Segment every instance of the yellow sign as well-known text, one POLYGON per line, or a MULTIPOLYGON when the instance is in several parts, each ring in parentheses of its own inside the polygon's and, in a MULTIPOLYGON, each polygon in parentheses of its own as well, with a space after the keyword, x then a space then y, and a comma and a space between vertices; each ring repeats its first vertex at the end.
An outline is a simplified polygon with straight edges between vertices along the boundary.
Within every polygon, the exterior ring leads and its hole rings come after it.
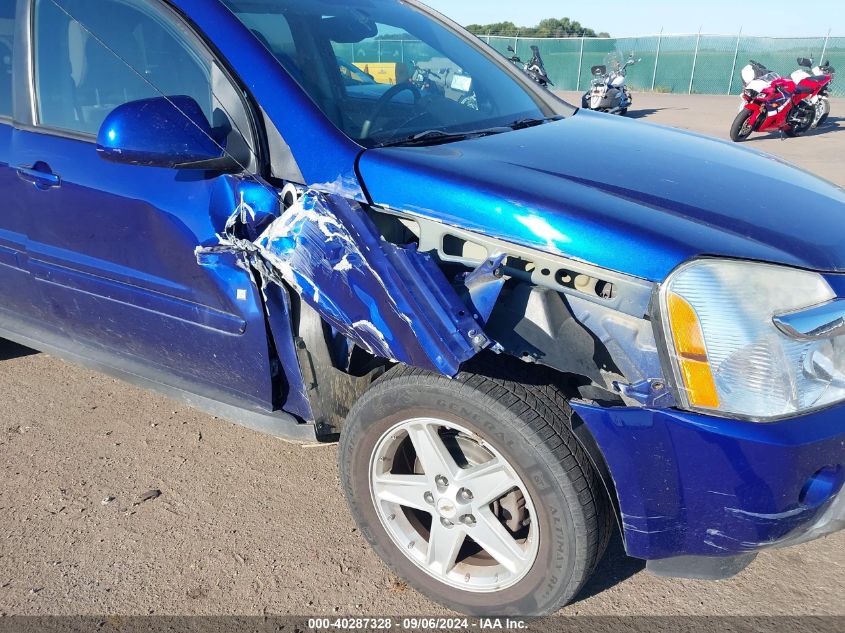
POLYGON ((397 63, 358 62, 354 64, 355 66, 373 77, 377 83, 384 84, 396 84, 397 76, 397 63))

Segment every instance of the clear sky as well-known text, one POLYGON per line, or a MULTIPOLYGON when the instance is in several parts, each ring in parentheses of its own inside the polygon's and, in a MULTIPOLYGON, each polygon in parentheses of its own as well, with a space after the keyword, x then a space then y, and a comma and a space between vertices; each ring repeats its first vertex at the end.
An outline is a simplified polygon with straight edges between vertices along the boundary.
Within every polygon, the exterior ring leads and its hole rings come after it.
POLYGON ((616 36, 658 33, 662 26, 667 33, 695 33, 701 28, 707 33, 734 34, 743 26, 743 32, 750 35, 781 37, 786 36, 823 36, 832 28, 832 36, 845 37, 845 0, 815 0, 811 2, 796 2, 792 0, 767 0, 763 3, 737 0, 592 0, 577 2, 564 2, 549 0, 496 1, 492 0, 422 0, 462 24, 510 21, 522 26, 533 26, 541 19, 549 17, 567 17, 597 31, 606 31, 616 36))

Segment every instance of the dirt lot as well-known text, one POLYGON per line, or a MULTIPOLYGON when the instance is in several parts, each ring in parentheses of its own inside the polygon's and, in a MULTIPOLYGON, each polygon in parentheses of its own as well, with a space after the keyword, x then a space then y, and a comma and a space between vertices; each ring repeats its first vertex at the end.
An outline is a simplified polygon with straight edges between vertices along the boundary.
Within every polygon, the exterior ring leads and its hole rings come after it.
MULTIPOLYGON (((400 614, 436 614, 444 612, 391 575, 364 543, 344 505, 336 472, 334 447, 308 448, 290 445, 193 411, 165 398, 0 341, 0 536, 0 614, 400 614), (157 498, 141 501, 149 491, 161 491, 157 498)), ((845 535, 841 534, 802 547, 764 554, 738 578, 718 583, 657 579, 643 572, 641 563, 624 557, 616 540, 591 584, 565 614, 845 615, 845 535)), ((634 117, 726 137, 738 101, 734 98, 637 95, 634 117)), ((844 186, 845 119, 835 116, 825 132, 794 140, 760 137, 748 146, 778 154, 844 186)), ((834 103, 833 114, 845 113, 845 102, 834 103)))

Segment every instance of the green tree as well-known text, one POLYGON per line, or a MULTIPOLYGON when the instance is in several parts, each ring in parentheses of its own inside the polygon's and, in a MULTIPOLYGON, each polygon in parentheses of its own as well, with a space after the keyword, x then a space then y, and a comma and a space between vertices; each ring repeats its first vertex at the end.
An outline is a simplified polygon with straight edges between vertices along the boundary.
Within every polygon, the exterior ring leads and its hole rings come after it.
POLYGON ((551 38, 570 37, 609 37, 609 33, 603 32, 598 34, 592 29, 583 26, 577 21, 572 21, 568 17, 562 18, 551 18, 545 19, 535 26, 531 27, 518 26, 512 22, 502 22, 483 25, 479 24, 472 24, 465 27, 472 33, 478 36, 491 35, 551 38))

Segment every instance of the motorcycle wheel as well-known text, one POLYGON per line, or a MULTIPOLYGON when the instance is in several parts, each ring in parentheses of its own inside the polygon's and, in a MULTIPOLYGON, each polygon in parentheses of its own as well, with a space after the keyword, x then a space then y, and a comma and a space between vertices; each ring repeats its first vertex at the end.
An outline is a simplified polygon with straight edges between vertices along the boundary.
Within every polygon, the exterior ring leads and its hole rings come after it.
POLYGON ((583 97, 582 95, 582 109, 586 109, 587 110, 591 109, 590 106, 590 100, 588 95, 584 95, 583 97))
POLYGON ((824 111, 823 115, 819 118, 818 122, 815 127, 819 127, 823 126, 829 117, 830 111, 830 103, 826 96, 823 100, 824 107, 824 111))
POLYGON ((618 112, 619 116, 626 116, 628 112, 628 109, 626 108, 623 109, 618 112))
POLYGON ((735 142, 741 142, 747 140, 753 131, 753 128, 750 119, 752 115, 752 110, 744 109, 739 112, 732 125, 730 132, 731 139, 735 142))

